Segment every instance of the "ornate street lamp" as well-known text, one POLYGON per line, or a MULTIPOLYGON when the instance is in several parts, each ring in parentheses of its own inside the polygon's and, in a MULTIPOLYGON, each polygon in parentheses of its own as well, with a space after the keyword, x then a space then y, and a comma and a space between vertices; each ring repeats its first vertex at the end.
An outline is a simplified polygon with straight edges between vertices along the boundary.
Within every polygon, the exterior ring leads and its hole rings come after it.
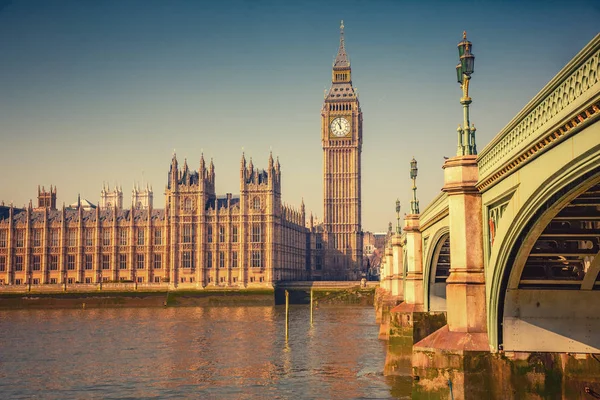
POLYGON ((400 201, 398 198, 396 201, 397 225, 396 228, 396 234, 400 234, 401 233, 400 216, 400 212, 401 208, 400 201))
POLYGON ((468 93, 470 77, 474 70, 474 62, 475 56, 471 53, 472 47, 472 43, 466 39, 466 30, 463 34, 463 40, 458 43, 459 63, 456 67, 457 76, 457 80, 463 91, 463 95, 460 102, 463 106, 464 119, 462 128, 459 124, 458 130, 458 145, 457 156, 468 155, 477 155, 475 139, 475 134, 476 130, 474 126, 470 124, 469 117, 469 105, 472 101, 468 93))
POLYGON ((413 198, 411 202, 411 213, 414 214, 419 214, 419 203, 417 199, 416 190, 417 189, 416 184, 417 172, 418 174, 417 162, 414 157, 413 157, 410 163, 411 168, 410 169, 410 177, 412 180, 413 184, 412 188, 413 194, 413 198))

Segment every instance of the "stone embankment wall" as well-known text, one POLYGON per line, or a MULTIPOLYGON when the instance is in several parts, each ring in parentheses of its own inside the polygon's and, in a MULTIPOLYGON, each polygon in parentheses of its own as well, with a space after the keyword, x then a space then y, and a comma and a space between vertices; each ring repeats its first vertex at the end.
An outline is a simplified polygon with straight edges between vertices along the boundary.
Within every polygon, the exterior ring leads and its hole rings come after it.
POLYGON ((374 305, 375 293, 376 289, 373 287, 369 287, 365 288, 356 286, 358 287, 343 289, 313 289, 313 299, 317 305, 355 305, 372 306, 374 305))
MULTIPOLYGON (((162 284, 108 283, 101 284, 41 285, 0 286, 0 309, 27 308, 67 308, 161 306, 196 306, 219 305, 268 305, 283 304, 284 300, 277 302, 277 292, 282 295, 284 290, 258 285, 245 288, 225 288, 213 287, 199 288, 192 284, 179 285, 175 288, 162 284)), ((359 283, 337 282, 330 284, 326 282, 318 282, 313 289, 313 298, 317 305, 373 305, 376 288, 372 285, 360 285, 359 283)), ((290 288, 293 303, 306 304, 310 301, 310 288, 299 288, 290 288)))
POLYGON ((218 305, 274 305, 274 290, 267 288, 227 289, 200 289, 180 288, 173 290, 166 287, 157 288, 135 287, 131 284, 103 284, 101 290, 99 286, 91 290, 82 287, 76 288, 68 287, 66 291, 62 290, 26 291, 0 291, 0 309, 31 308, 83 308, 112 307, 195 306, 218 305))

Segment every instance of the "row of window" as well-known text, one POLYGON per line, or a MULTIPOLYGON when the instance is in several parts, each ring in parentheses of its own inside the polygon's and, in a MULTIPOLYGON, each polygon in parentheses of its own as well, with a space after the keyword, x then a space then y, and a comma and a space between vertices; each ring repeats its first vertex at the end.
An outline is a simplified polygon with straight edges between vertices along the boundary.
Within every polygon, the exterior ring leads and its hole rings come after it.
MULTIPOLYGON (((29 282, 23 279, 17 278, 15 281, 15 285, 25 285, 29 282)), ((38 285, 41 283, 40 278, 31 278, 31 285, 38 285)), ((94 283, 94 279, 90 277, 85 277, 83 283, 89 284, 94 283)), ((67 279, 67 284, 79 283, 75 278, 69 277, 67 279)), ((144 276, 139 276, 135 278, 137 283, 144 283, 144 276)), ((159 276, 155 276, 153 280, 154 283, 160 283, 163 279, 159 276)), ((57 278, 50 278, 49 281, 50 284, 57 284, 59 283, 57 278)), ((128 277, 119 277, 119 281, 129 281, 128 277)), ((108 282, 109 278, 104 276, 102 279, 103 282, 108 282)), ((0 280, 0 284, 4 283, 4 280, 0 280)))
MULTIPOLYGON (((182 243, 194 243, 194 226, 191 224, 184 224, 182 230, 182 243)), ((51 229, 49 232, 49 238, 48 242, 50 247, 56 247, 60 246, 60 229, 51 229)), ((83 246, 94 246, 95 228, 84 229, 83 246)), ((257 243, 262 242, 262 228, 260 224, 253 224, 251 234, 251 242, 257 243)), ((129 228, 119 228, 117 240, 119 245, 124 246, 128 245, 129 239, 129 228)), ((66 246, 77 246, 78 238, 78 230, 70 229, 67 231, 66 246)), ((25 247, 25 229, 17 229, 15 235, 15 247, 20 248, 25 247)), ((103 246, 107 246, 111 245, 112 237, 112 230, 109 228, 102 230, 102 235, 100 239, 103 246)), ((38 247, 42 246, 42 229, 34 229, 32 239, 33 247, 38 247)), ((145 235, 146 231, 143 227, 136 229, 136 241, 137 245, 146 245, 145 235)), ((153 229, 153 245, 162 245, 162 229, 153 229)), ((226 230, 225 226, 219 226, 216 239, 223 244, 226 240, 226 230)), ((8 242, 6 229, 0 232, 0 247, 7 247, 8 242)), ((238 242, 238 226, 233 226, 231 230, 231 242, 238 242)), ((208 243, 213 243, 213 230, 210 225, 207 229, 207 237, 208 243)))
MULTIPOLYGON (((191 224, 184 224, 182 231, 182 243, 193 243, 195 235, 194 234, 194 226, 191 224)), ((251 242, 258 243, 263 242, 262 233, 262 228, 261 224, 253 224, 251 234, 251 242)), ((226 242, 226 230, 225 226, 219 226, 216 238, 220 244, 226 242)), ((237 243, 239 238, 237 226, 233 226, 231 230, 231 242, 237 243)), ((212 226, 208 226, 207 231, 207 243, 213 243, 214 238, 212 226)))
MULTIPOLYGON (((48 260, 48 271, 59 271, 59 255, 49 255, 48 260)), ((88 270, 92 270, 94 265, 94 256, 90 254, 85 254, 83 260, 83 269, 88 270)), ((104 270, 110 270, 111 260, 111 255, 102 254, 100 260, 100 267, 104 270)), ((25 271, 24 256, 15 256, 14 263, 14 271, 25 271)), ((39 255, 34 255, 32 258, 31 271, 41 271, 41 261, 42 257, 39 255)), ((76 270, 76 255, 67 255, 66 260, 66 270, 76 270)), ((135 260, 135 269, 145 269, 145 254, 137 254, 135 260)), ((162 269, 162 254, 153 254, 153 269, 162 269)), ((127 254, 120 254, 118 258, 118 269, 127 269, 127 254)), ((0 256, 0 272, 5 272, 7 267, 7 260, 5 256, 0 256)))
MULTIPOLYGON (((263 268, 262 251, 251 251, 250 266, 253 268, 263 268)), ((183 252, 182 257, 182 265, 184 269, 194 268, 192 252, 183 252)), ((218 268, 226 268, 226 261, 225 252, 218 252, 217 256, 218 256, 217 260, 216 260, 218 268)), ((231 253, 230 264, 231 268, 238 268, 238 251, 232 251, 231 253)), ((213 257, 212 252, 208 251, 206 257, 206 268, 213 268, 213 257)))
MULTIPOLYGON (((180 283, 194 283, 194 277, 180 277, 180 283)), ((28 281, 17 277, 15 280, 15 285, 24 285, 28 284, 28 281)), ((90 277, 84 277, 83 283, 90 284, 94 283, 94 279, 90 277)), ((38 285, 41 283, 40 278, 31 278, 31 285, 38 285)), ((72 284, 79 283, 75 278, 67 277, 67 284, 72 284)), ((145 279, 143 276, 137 276, 134 280, 138 283, 144 283, 145 279)), ((49 279, 49 284, 58 284, 59 282, 57 278, 53 277, 49 279)), ((155 276, 152 281, 155 283, 159 283, 164 280, 159 276, 155 276)), ((226 277, 219 277, 219 283, 226 283, 226 277)), ((119 281, 129 281, 128 277, 119 277, 119 281)), ((109 277, 102 277, 102 282, 109 282, 109 277)), ((232 283, 237 283, 237 277, 232 277, 232 283)), ((255 282, 255 277, 250 277, 249 280, 251 283, 255 282)), ((212 283, 212 277, 207 277, 207 282, 212 283)), ((259 277, 258 282, 264 282, 264 277, 259 277)), ((4 283, 4 280, 0 280, 0 284, 4 283)))
MULTIPOLYGON (((60 246, 60 229, 50 229, 48 241, 50 247, 56 247, 60 246)), ((84 229, 83 245, 88 246, 94 246, 95 228, 84 229)), ((129 228, 120 228, 118 231, 118 236, 117 240, 119 245, 128 245, 129 228)), ((17 248, 24 247, 25 243, 25 229, 18 229, 15 233, 15 245, 17 248)), ((77 242, 78 230, 70 229, 67 232, 66 242, 67 246, 76 246, 77 242)), ((33 247, 38 247, 42 246, 42 229, 34 229, 32 233, 32 243, 33 247)), ((112 237, 112 230, 109 228, 102 230, 102 237, 100 238, 102 245, 106 246, 111 245, 112 237)), ((137 245, 145 245, 145 228, 138 228, 136 231, 136 241, 137 245)), ((153 241, 154 245, 162 245, 162 229, 153 229, 153 241)), ((7 247, 7 231, 3 229, 0 233, 0 247, 7 247)))
MULTIPOLYGON (((192 252, 186 251, 182 253, 182 266, 185 270, 194 268, 194 260, 192 252)), ((263 264, 261 251, 251 251, 250 266, 254 268, 262 268, 263 264)), ((48 270, 53 271, 59 271, 59 255, 49 255, 48 260, 48 270)), ((94 255, 90 254, 84 254, 83 261, 83 269, 92 271, 94 263, 94 255)), ((100 266, 102 270, 110 270, 111 260, 111 255, 107 254, 102 254, 100 260, 100 266)), ((42 256, 38 255, 32 255, 31 271, 41 271, 41 264, 42 256)), ((15 256, 14 271, 25 271, 24 256, 19 255, 15 256)), ((128 254, 118 254, 118 269, 124 270, 128 268, 128 254)), ((66 270, 76 270, 76 255, 69 254, 66 258, 66 270)), ((134 266, 137 269, 145 269, 145 254, 136 254, 134 266)), ((153 254, 153 269, 162 269, 162 254, 153 254)), ((218 257, 216 261, 219 268, 225 268, 226 264, 225 252, 220 251, 217 255, 218 257)), ((231 252, 230 264, 231 268, 238 268, 238 251, 231 252)), ((0 272, 5 272, 7 268, 7 260, 6 256, 0 256, 0 272)), ((213 256, 210 250, 207 254, 206 268, 213 268, 213 256)))

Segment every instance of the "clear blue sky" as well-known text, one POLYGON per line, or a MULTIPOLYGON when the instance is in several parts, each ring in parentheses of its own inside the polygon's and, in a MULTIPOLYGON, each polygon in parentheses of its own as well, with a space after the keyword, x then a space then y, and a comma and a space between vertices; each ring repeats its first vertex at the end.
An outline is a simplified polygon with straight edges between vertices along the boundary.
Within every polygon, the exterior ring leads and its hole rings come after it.
POLYGON ((239 192, 239 163, 242 147, 257 167, 266 167, 270 147, 280 158, 283 174, 283 201, 298 207, 303 196, 308 210, 322 217, 322 152, 320 140, 320 112, 324 89, 330 85, 332 62, 339 44, 339 22, 345 20, 346 47, 352 62, 354 86, 359 90, 364 119, 363 170, 363 229, 381 232, 395 216, 395 201, 398 196, 407 212, 410 199, 409 161, 414 155, 419 162, 418 191, 422 209, 439 191, 443 183, 442 157, 456 154, 456 127, 462 120, 459 85, 455 82, 456 45, 466 29, 477 60, 470 90, 473 101, 470 120, 476 125, 479 150, 600 30, 600 3, 596 1, 452 1, 211 1, 106 0, 102 1, 0 1, 0 199, 21 206, 37 195, 37 184, 58 186, 59 204, 75 202, 78 194, 97 203, 103 181, 122 184, 127 205, 134 180, 153 184, 156 208, 164 206, 164 189, 173 148, 181 162, 186 157, 191 168, 197 169, 201 152, 215 160, 218 193, 239 192))

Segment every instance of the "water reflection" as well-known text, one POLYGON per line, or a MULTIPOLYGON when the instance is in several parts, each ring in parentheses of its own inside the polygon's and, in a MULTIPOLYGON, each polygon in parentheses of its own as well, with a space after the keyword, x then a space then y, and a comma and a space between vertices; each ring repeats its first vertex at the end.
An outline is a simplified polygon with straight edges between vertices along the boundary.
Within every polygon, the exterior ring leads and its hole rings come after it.
POLYGON ((196 398, 392 398, 390 381, 382 375, 385 357, 385 344, 377 339, 378 328, 371 307, 321 307, 315 314, 311 328, 308 306, 291 306, 289 339, 286 344, 284 333, 285 309, 281 306, 100 309, 74 310, 17 310, 3 312, 0 324, 0 390, 3 398, 27 398, 38 397, 60 399, 74 398, 169 397, 196 398))

